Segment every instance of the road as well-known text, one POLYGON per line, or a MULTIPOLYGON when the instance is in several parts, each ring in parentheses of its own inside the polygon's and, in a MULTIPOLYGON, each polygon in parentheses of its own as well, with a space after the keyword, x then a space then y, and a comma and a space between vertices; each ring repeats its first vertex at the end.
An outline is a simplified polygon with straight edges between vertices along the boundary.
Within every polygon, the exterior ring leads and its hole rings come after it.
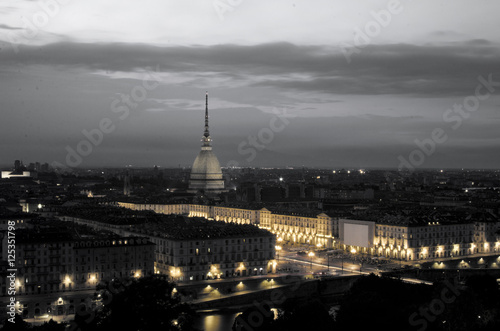
MULTIPOLYGON (((277 268, 283 270, 283 269, 300 270, 300 274, 310 275, 324 272, 328 275, 334 275, 338 276, 345 275, 357 275, 361 274, 366 275, 372 274, 379 275, 384 271, 399 268, 402 266, 397 262, 395 263, 388 260, 374 260, 369 257, 356 256, 349 254, 345 254, 337 256, 329 256, 324 253, 318 252, 314 252, 314 256, 310 257, 306 254, 299 254, 296 252, 285 250, 280 251, 280 260, 277 268)), ((432 285, 431 282, 410 278, 401 278, 404 282, 432 285)))

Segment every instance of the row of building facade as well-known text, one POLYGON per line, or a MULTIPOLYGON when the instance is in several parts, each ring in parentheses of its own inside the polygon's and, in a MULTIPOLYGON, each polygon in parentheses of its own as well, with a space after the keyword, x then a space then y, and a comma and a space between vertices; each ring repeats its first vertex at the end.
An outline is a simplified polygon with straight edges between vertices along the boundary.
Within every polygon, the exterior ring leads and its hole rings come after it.
POLYGON ((416 222, 408 222, 364 221, 331 217, 325 213, 307 214, 289 212, 285 213, 274 212, 265 208, 255 209, 246 209, 238 207, 192 204, 140 204, 125 202, 117 202, 119 206, 134 210, 150 210, 164 214, 181 214, 206 218, 218 221, 233 222, 240 224, 252 224, 264 229, 268 230, 276 236, 277 240, 292 244, 308 244, 315 247, 334 249, 342 249, 349 252, 357 252, 370 255, 412 261, 425 259, 466 256, 482 253, 493 253, 500 252, 500 224, 498 220, 470 219, 465 221, 447 222, 424 221, 416 222), (367 245, 360 246, 351 243, 345 238, 343 229, 345 223, 364 224, 372 229, 366 235, 367 245))
MULTIPOLYGON (((201 221, 193 218, 186 217, 187 221, 181 230, 177 232, 176 225, 180 219, 164 217, 159 226, 152 226, 148 225, 131 227, 127 225, 117 225, 68 215, 60 216, 61 220, 89 226, 99 230, 108 230, 125 237, 130 236, 143 236, 155 244, 154 259, 154 273, 168 275, 173 281, 182 282, 268 274, 276 271, 275 254, 276 239, 272 233, 247 224, 239 226, 228 224, 219 224, 215 222, 200 225, 201 221)), ((180 216, 182 223, 184 217, 180 216)))
POLYGON ((292 243, 313 245, 317 247, 332 248, 335 246, 335 240, 338 235, 338 224, 336 227, 337 220, 323 213, 276 213, 264 208, 248 209, 236 207, 193 204, 140 204, 124 202, 117 202, 118 206, 134 210, 149 210, 163 214, 170 214, 187 215, 191 217, 198 217, 231 223, 244 224, 251 224, 267 230, 283 240, 292 243))
POLYGON ((140 277, 154 273, 154 244, 142 237, 126 237, 94 238, 90 237, 74 238, 65 231, 43 228, 27 228, 25 220, 11 219, 16 224, 15 237, 15 249, 14 260, 8 253, 12 252, 9 248, 9 237, 3 231, 2 248, 2 259, 0 283, 0 290, 3 298, 16 297, 16 312, 25 317, 31 317, 45 315, 61 315, 74 314, 76 306, 81 302, 75 298, 91 298, 97 284, 117 278, 140 277), (9 276, 14 274, 15 278, 11 284, 9 276))

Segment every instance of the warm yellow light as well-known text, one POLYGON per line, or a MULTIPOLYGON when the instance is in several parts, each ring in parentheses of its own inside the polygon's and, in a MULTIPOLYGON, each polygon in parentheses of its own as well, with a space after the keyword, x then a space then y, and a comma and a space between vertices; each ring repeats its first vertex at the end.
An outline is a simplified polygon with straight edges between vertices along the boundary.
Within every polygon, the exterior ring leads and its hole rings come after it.
POLYGON ((356 251, 353 247, 350 252, 354 254, 356 253, 356 251))
POLYGON ((311 257, 313 257, 315 255, 314 252, 309 252, 308 256, 311 257))
POLYGON ((278 240, 278 242, 282 242, 283 240, 284 239, 280 237, 276 240, 278 240))

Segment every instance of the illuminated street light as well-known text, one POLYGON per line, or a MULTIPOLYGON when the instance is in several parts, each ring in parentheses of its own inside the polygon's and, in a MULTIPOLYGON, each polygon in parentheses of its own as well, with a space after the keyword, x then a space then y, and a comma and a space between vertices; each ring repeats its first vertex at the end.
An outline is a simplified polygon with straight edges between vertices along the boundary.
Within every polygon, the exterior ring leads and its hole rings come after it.
POLYGON ((279 251, 282 250, 282 247, 277 245, 276 247, 275 245, 275 248, 277 252, 277 259, 279 263, 279 251))

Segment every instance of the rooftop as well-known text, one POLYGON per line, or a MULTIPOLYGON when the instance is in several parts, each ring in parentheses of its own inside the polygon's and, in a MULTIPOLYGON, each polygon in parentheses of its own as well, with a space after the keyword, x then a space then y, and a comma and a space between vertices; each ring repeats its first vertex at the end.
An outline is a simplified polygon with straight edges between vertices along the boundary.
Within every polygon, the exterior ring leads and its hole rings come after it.
POLYGON ((151 211, 136 211, 118 207, 93 205, 80 205, 62 210, 60 214, 109 224, 120 225, 131 225, 130 230, 149 235, 159 236, 178 240, 189 239, 228 238, 237 237, 274 236, 268 231, 257 227, 253 225, 228 223, 178 215, 168 215, 158 214, 151 211))
POLYGON ((241 224, 229 223, 207 220, 203 218, 192 218, 184 216, 174 215, 168 215, 163 217, 159 221, 136 226, 133 228, 141 233, 170 239, 179 240, 206 239, 231 238, 254 237, 273 237, 274 235, 268 231, 249 224, 241 224))

